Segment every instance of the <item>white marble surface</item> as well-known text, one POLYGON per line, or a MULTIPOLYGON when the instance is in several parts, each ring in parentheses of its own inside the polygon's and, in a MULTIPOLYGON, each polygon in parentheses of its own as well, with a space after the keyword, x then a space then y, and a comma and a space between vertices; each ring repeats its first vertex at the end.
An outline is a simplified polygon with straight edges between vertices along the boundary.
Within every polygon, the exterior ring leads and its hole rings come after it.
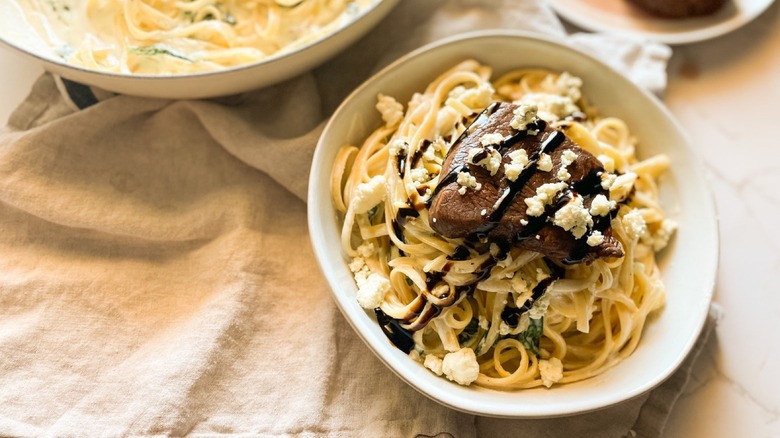
POLYGON ((666 103, 687 129, 696 149, 705 162, 719 212, 721 244, 719 274, 714 298, 725 310, 714 338, 704 352, 691 381, 675 409, 668 427, 668 436, 711 436, 780 437, 780 351, 777 347, 780 334, 780 236, 777 229, 780 210, 780 141, 775 133, 780 121, 780 5, 774 4, 764 15, 744 28, 716 40, 677 48, 671 65, 666 103))
MULTIPOLYGON (((780 137, 775 132, 780 122, 780 5, 776 4, 753 23, 733 33, 711 41, 676 48, 669 70, 669 86, 665 101, 687 130, 708 169, 710 182, 719 210, 721 231, 721 260, 715 299, 725 310, 716 333, 697 364, 692 379, 672 413, 665 435, 671 437, 780 437, 780 310, 780 233, 775 229, 780 212, 780 137)), ((0 120, 5 121, 12 110, 26 95, 41 69, 37 64, 1 46, 0 51, 0 120)))

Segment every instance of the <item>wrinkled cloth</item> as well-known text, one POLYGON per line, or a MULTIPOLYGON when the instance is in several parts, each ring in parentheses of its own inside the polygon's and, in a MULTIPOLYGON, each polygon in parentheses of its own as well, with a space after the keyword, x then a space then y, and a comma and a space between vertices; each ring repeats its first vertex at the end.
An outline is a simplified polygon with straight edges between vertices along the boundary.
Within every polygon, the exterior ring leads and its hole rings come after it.
MULTIPOLYGON (((77 111, 71 96, 60 94, 58 77, 43 75, 0 133, 0 436, 379 436, 386 437, 435 436, 658 436, 715 318, 710 319, 696 347, 676 374, 650 393, 597 412, 550 420, 507 420, 471 416, 436 404, 401 381, 367 349, 337 310, 317 266, 308 239, 304 201, 311 156, 327 117, 350 91, 380 67, 424 43, 461 32, 489 28, 513 28, 564 36, 563 26, 542 2, 517 0, 420 2, 405 0, 365 38, 316 70, 267 89, 220 99, 196 101, 168 101, 99 93, 95 103, 77 111)), ((657 92, 663 91, 669 48, 655 44, 582 35, 571 41, 587 45, 637 82, 657 92)))

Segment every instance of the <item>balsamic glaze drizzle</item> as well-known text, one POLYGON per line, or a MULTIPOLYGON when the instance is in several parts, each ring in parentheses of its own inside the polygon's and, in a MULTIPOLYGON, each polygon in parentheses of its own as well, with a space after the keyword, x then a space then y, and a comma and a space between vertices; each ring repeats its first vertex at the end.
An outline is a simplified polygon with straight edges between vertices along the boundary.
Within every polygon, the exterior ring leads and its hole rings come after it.
POLYGON ((416 167, 426 150, 430 147, 432 143, 430 140, 425 139, 421 141, 420 146, 415 152, 411 159, 410 163, 412 168, 416 167))
POLYGON ((476 234, 486 234, 498 225, 516 196, 527 183, 533 174, 537 167, 538 162, 542 153, 551 153, 565 141, 565 135, 559 131, 554 131, 546 137, 539 149, 530 156, 528 164, 523 170, 515 181, 511 182, 504 190, 500 198, 502 202, 488 215, 487 222, 476 231, 476 234))
POLYGON ((551 271, 551 275, 543 280, 539 281, 532 291, 532 296, 520 307, 514 307, 506 306, 502 312, 501 317, 503 321, 507 323, 511 327, 516 327, 519 321, 519 317, 530 309, 537 300, 543 296, 554 281, 564 276, 566 270, 551 262, 548 258, 543 258, 545 263, 551 271))
POLYGON ((407 152, 405 149, 401 149, 398 153, 397 158, 397 167, 398 173, 401 178, 403 178, 405 174, 405 167, 407 156, 407 152))
POLYGON ((455 252, 447 257, 448 260, 461 261, 465 260, 469 257, 470 253, 469 249, 465 246, 460 245, 456 248, 455 252))
MULTIPOLYGON (((414 346, 411 332, 424 328, 430 320, 439 315, 444 307, 454 304, 461 296, 471 294, 478 283, 488 277, 493 267, 509 253, 512 242, 498 241, 499 250, 474 271, 474 278, 466 284, 452 288, 431 299, 439 300, 439 304, 433 303, 424 295, 417 296, 410 307, 410 311, 401 319, 395 319, 387 315, 378 308, 375 311, 382 330, 395 346, 408 354, 414 346)), ((550 154, 563 143, 566 137, 562 132, 556 130, 547 135, 538 150, 532 153, 526 166, 515 181, 511 182, 504 190, 498 204, 488 216, 486 223, 464 240, 464 245, 458 246, 453 253, 447 256, 448 262, 443 266, 441 272, 429 272, 426 277, 426 289, 432 291, 452 267, 453 261, 467 260, 475 243, 480 242, 485 243, 489 232, 498 225, 518 194, 535 172, 542 153, 550 154)), ((554 213, 577 195, 587 199, 604 192, 601 186, 601 169, 595 169, 584 178, 559 193, 553 202, 545 207, 544 215, 528 218, 528 223, 514 237, 514 243, 533 237, 542 229, 554 213)), ((517 326, 519 316, 528 311, 556 280, 564 276, 566 270, 545 258, 545 262, 552 273, 549 277, 539 281, 532 291, 532 296, 520 307, 506 306, 500 317, 511 326, 517 326)), ((420 217, 418 208, 429 207, 432 201, 442 189, 457 180, 458 174, 466 169, 466 165, 460 165, 450 169, 447 174, 440 177, 436 187, 424 206, 404 207, 399 209, 393 222, 394 231, 399 240, 404 240, 402 230, 409 217, 420 217)), ((541 132, 546 129, 546 121, 538 119, 535 123, 529 125, 527 130, 517 131, 503 139, 496 149, 503 155, 512 147, 529 135, 529 130, 541 132)), ((499 103, 495 102, 478 115, 453 144, 457 144, 486 123, 499 107, 499 103)), ((565 266, 582 262, 587 255, 589 248, 586 234, 578 240, 570 257, 562 261, 565 266)), ((592 229, 604 232, 609 226, 617 211, 613 210, 608 216, 595 217, 592 229)), ((425 139, 409 161, 414 168, 432 142, 425 139)), ((404 150, 398 156, 398 169, 400 177, 404 176, 406 161, 409 157, 404 150)), ((483 150, 473 158, 479 162, 488 153, 483 150)), ((445 160, 457 148, 451 147, 445 160)), ((586 116, 578 114, 571 117, 575 119, 586 116)))
POLYGON ((399 321, 389 316, 379 308, 373 310, 375 310, 376 317, 380 327, 387 338, 400 350, 407 354, 413 349, 415 344, 412 333, 402 327, 399 321))

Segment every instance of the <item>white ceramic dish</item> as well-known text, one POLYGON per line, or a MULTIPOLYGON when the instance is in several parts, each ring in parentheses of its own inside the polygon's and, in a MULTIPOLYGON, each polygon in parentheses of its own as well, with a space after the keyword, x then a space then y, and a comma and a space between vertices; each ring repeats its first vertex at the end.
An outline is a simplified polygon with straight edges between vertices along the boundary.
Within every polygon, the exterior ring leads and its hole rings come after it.
POLYGON ((0 42, 40 61, 46 70, 71 80, 122 94, 171 99, 196 99, 234 94, 274 84, 297 75, 320 64, 348 46, 370 30, 397 4, 398 0, 383 0, 356 15, 352 21, 330 34, 294 51, 258 62, 217 71, 166 76, 118 74, 96 71, 68 64, 42 39, 28 22, 23 12, 14 0, 0 0, 0 42))
POLYGON ((624 0, 548 0, 553 9, 566 20, 578 26, 591 31, 628 33, 668 44, 685 44, 714 38, 735 30, 753 20, 771 5, 774 0, 729 0, 726 5, 715 14, 689 19, 663 19, 644 13, 624 0))
POLYGON ((555 40, 509 31, 476 33, 450 39, 419 49, 387 67, 363 84, 344 101, 325 128, 314 155, 309 183, 308 206, 309 227, 314 250, 337 304, 348 321, 376 355, 402 379, 425 395, 447 406, 474 414, 505 417, 544 417, 568 415, 602 408, 639 395, 662 382, 677 368, 694 343, 705 321, 712 294, 717 264, 717 226, 714 205, 699 161, 692 151, 681 128, 657 99, 602 63, 555 40), (640 140, 639 157, 663 152, 669 155, 673 165, 661 184, 663 205, 680 226, 678 235, 660 259, 668 294, 667 305, 657 318, 651 318, 638 348, 630 358, 600 376, 573 384, 513 392, 503 392, 473 387, 463 387, 435 375, 394 347, 378 327, 373 314, 360 308, 355 299, 356 287, 340 247, 340 222, 329 195, 331 166, 338 149, 345 144, 358 144, 382 122, 374 107, 378 93, 388 94, 406 103, 414 91, 420 91, 441 72, 468 57, 494 67, 494 75, 523 66, 539 66, 561 71, 569 71, 583 78, 585 95, 606 115, 618 115, 626 121, 640 140))

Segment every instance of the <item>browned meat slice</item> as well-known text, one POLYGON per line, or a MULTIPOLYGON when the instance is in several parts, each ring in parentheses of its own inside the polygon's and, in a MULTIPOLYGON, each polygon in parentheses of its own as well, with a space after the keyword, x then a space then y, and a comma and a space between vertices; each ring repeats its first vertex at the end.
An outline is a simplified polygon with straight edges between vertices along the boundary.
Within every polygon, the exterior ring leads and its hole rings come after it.
POLYGON ((437 233, 450 238, 467 238, 512 243, 566 263, 589 261, 599 257, 619 257, 623 255, 622 247, 611 235, 610 214, 589 216, 592 222, 575 237, 573 229, 567 230, 553 223, 556 212, 573 203, 581 203, 579 209, 589 210, 594 199, 599 195, 608 196, 608 192, 601 187, 601 173, 605 171, 598 159, 575 144, 560 131, 549 127, 539 119, 522 132, 510 126, 517 105, 502 102, 495 103, 481 114, 452 146, 445 161, 429 208, 430 225, 437 233), (535 211, 525 200, 539 196, 537 190, 544 185, 558 188, 544 205, 538 204, 535 211), (507 165, 512 163, 519 150, 525 151, 528 163, 523 171, 507 176, 507 165), (593 246, 587 244, 587 238, 595 233, 603 235, 603 241, 593 246), (500 166, 488 165, 490 153, 500 160, 500 166), (498 138, 495 134, 501 135, 501 141, 491 146, 484 146, 492 139, 498 138), (570 175, 564 184, 558 172, 562 170, 570 175), (471 181, 458 180, 459 175, 463 178, 474 177, 471 181))
POLYGON ((672 18, 682 18, 699 16, 711 14, 715 12, 725 4, 727 0, 627 0, 631 3, 652 14, 663 17, 672 18))

